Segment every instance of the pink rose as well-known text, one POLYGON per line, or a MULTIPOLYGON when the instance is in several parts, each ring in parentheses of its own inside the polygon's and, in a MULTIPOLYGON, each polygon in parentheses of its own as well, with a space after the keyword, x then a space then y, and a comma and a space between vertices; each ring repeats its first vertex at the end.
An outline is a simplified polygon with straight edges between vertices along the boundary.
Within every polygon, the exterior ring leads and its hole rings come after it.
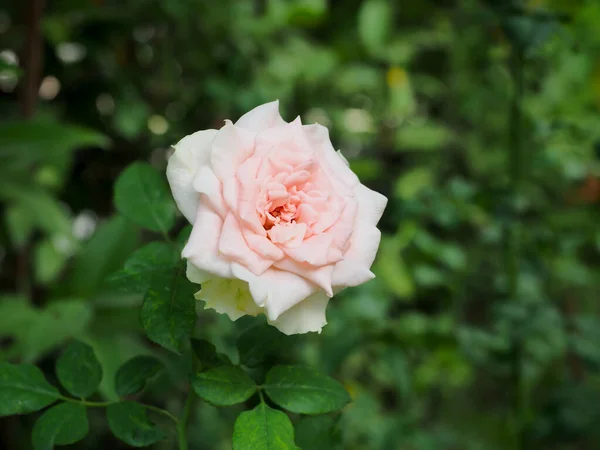
POLYGON ((254 316, 264 312, 270 324, 287 334, 319 331, 326 324, 325 309, 330 298, 345 287, 358 285, 375 277, 370 270, 378 248, 381 233, 376 227, 387 203, 387 198, 361 184, 343 156, 333 148, 326 128, 317 124, 303 126, 299 118, 288 124, 279 115, 277 101, 259 106, 241 117, 235 124, 228 120, 220 130, 204 130, 185 137, 177 144, 168 164, 167 175, 177 206, 194 228, 181 256, 188 260, 187 276, 191 281, 203 285, 196 298, 205 300, 206 307, 227 314, 233 321, 246 314, 254 316))

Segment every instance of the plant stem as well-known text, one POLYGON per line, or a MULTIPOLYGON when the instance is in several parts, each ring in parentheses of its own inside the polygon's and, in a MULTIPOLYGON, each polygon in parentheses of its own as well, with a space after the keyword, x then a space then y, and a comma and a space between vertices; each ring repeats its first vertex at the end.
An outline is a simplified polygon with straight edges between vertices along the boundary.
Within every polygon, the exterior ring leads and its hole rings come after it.
POLYGON ((183 414, 177 426, 179 445, 179 450, 188 450, 187 433, 187 428, 195 402, 196 397, 194 392, 190 389, 189 393, 184 406, 183 414))

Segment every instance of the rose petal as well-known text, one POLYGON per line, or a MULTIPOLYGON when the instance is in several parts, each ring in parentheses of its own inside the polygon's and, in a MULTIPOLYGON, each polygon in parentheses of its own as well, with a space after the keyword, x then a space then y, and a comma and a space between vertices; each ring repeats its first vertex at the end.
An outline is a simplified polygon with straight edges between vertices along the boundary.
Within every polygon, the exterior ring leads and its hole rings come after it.
POLYGON ((204 199, 223 219, 227 214, 228 209, 223 198, 223 193, 222 184, 209 166, 201 166, 193 180, 193 188, 199 193, 205 195, 204 199))
POLYGON ((175 151, 169 159, 167 167, 167 177, 175 200, 179 209, 189 222, 192 224, 195 218, 199 199, 199 194, 193 189, 193 181, 199 168, 209 163, 212 143, 218 131, 210 129, 197 132, 191 135, 186 136, 173 146, 175 151))
POLYGON ((196 299, 203 300, 206 304, 204 309, 213 309, 219 313, 228 315, 231 320, 234 321, 247 314, 253 316, 255 316, 262 312, 262 309, 256 306, 250 294, 247 283, 236 279, 230 279, 214 278, 203 283, 201 291, 195 294, 196 299))
POLYGON ((190 261, 187 261, 186 272, 186 276, 191 283, 201 284, 206 281, 214 277, 215 276, 211 274, 194 266, 190 261))
POLYGON ((326 314, 326 309, 329 299, 325 294, 319 292, 312 295, 280 315, 277 319, 269 323, 277 328, 286 335, 307 333, 308 332, 316 332, 320 333, 323 326, 327 325, 326 314))
POLYGON ((302 126, 313 148, 320 150, 315 153, 326 163, 324 167, 330 170, 326 170, 332 179, 342 181, 347 187, 352 188, 361 182, 356 175, 340 157, 332 146, 329 136, 329 132, 327 128, 317 124, 302 126))
POLYGON ((216 176, 223 183, 223 196, 226 203, 230 209, 235 210, 237 206, 239 186, 235 175, 236 169, 247 159, 251 156, 254 150, 255 142, 255 133, 236 126, 229 121, 226 121, 226 125, 220 129, 214 139, 212 146, 211 159, 211 166, 216 176))
POLYGON ((272 265, 274 261, 258 254, 249 248, 243 236, 239 223, 233 214, 229 213, 226 218, 223 227, 218 246, 219 252, 247 268, 256 275, 260 275, 272 265))
POLYGON ((286 122, 281 117, 279 113, 279 101, 275 99, 275 101, 261 105, 255 108, 242 116, 235 124, 236 126, 247 129, 252 131, 259 132, 269 128, 284 125, 286 122))
POLYGON ((238 264, 234 263, 232 267, 233 272, 236 277, 248 282, 251 294, 256 304, 261 307, 265 308, 269 320, 274 321, 283 313, 291 308, 317 291, 318 287, 312 283, 301 277, 294 274, 273 268, 269 269, 259 276, 254 275, 253 273, 238 264))
POLYGON ((182 256, 192 262, 197 268, 223 278, 231 278, 232 274, 230 264, 218 253, 218 244, 223 224, 223 219, 209 206, 200 202, 191 235, 187 243, 182 252, 182 256))

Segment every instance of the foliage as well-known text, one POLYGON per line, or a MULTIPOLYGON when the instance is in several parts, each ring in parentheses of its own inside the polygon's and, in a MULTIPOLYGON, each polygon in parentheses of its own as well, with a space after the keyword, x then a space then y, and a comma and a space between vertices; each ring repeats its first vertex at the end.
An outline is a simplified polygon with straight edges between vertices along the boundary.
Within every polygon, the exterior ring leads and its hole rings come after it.
POLYGON ((10 1, 0 7, 0 90, 0 207, 0 447, 12 450, 74 444, 73 448, 110 448, 122 445, 170 448, 185 436, 193 449, 416 449, 585 449, 599 447, 600 390, 599 278, 600 126, 600 6, 596 0, 425 0, 421 1, 229 0, 55 0, 47 3, 40 21, 43 70, 32 91, 27 28, 38 0, 10 1), (255 106, 279 98, 284 117, 325 124, 362 182, 391 198, 380 228, 384 231, 372 282, 340 293, 329 303, 328 324, 321 335, 285 336, 255 318, 234 321, 197 307, 179 255, 189 233, 170 196, 163 175, 171 144, 199 129, 216 128, 255 106), (37 100, 34 114, 23 114, 30 91, 37 100))

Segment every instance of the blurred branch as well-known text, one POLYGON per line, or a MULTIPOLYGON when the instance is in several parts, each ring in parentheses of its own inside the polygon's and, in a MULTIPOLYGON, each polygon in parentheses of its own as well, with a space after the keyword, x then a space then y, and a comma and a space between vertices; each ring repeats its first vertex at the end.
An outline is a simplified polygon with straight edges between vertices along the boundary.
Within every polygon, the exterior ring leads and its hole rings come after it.
POLYGON ((30 118, 34 115, 37 104, 40 81, 42 72, 43 58, 43 42, 41 32, 41 20, 45 4, 45 0, 28 0, 24 9, 25 19, 26 34, 22 57, 25 73, 21 93, 21 97, 22 113, 26 118, 30 118))

